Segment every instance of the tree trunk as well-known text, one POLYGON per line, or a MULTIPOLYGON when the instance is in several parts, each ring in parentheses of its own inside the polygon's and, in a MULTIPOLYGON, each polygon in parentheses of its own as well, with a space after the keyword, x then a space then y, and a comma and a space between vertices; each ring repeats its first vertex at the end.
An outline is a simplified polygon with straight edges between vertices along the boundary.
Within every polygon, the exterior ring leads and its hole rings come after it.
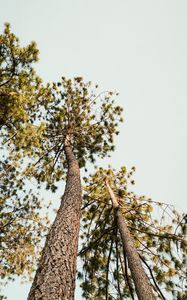
POLYGON ((108 182, 106 182, 107 187, 110 194, 113 206, 116 210, 117 223, 120 233, 123 245, 128 262, 129 266, 135 287, 137 295, 139 300, 154 300, 156 299, 154 295, 146 274, 144 270, 141 262, 136 248, 134 245, 134 241, 128 228, 124 217, 119 208, 119 204, 117 199, 108 182))
POLYGON ((68 164, 68 170, 65 191, 61 201, 61 204, 54 222, 47 237, 40 262, 27 300, 70 300, 74 299, 76 268, 76 262, 78 245, 78 241, 80 222, 81 202, 82 200, 81 191, 80 172, 78 163, 73 153, 71 146, 68 143, 64 148, 65 153, 68 164))

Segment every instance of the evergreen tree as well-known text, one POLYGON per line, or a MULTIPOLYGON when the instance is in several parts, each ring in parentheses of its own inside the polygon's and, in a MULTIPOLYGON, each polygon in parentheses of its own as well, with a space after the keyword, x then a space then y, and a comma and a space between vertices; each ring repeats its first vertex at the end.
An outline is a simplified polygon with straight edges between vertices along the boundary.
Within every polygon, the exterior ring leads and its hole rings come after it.
POLYGON ((171 294, 173 299, 185 299, 186 295, 185 288, 185 253, 186 249, 185 236, 186 225, 185 224, 185 215, 179 215, 171 205, 152 201, 144 196, 138 196, 133 192, 129 190, 129 183, 134 184, 132 177, 135 167, 129 173, 124 166, 119 172, 110 168, 106 170, 101 168, 97 169, 94 175, 84 179, 86 182, 82 212, 82 229, 81 227, 82 248, 79 254, 83 262, 83 272, 78 272, 78 278, 82 281, 81 286, 83 290, 83 297, 87 299, 111 299, 152 299, 149 292, 144 294, 148 285, 140 285, 142 281, 142 273, 145 272, 153 291, 155 299, 167 299, 167 296, 171 294), (137 253, 143 265, 144 271, 137 260, 137 253))
POLYGON ((31 150, 29 143, 36 146, 39 140, 39 133, 42 129, 38 128, 33 124, 39 115, 39 111, 43 102, 50 98, 50 86, 44 87, 41 80, 34 71, 33 65, 38 59, 38 50, 34 41, 25 47, 21 47, 19 40, 11 31, 9 24, 5 24, 4 32, 0 36, 0 220, 0 275, 1 283, 7 283, 8 279, 13 279, 14 275, 30 275, 33 271, 34 264, 38 258, 40 241, 46 233, 47 219, 40 216, 40 210, 43 205, 38 195, 27 188, 28 183, 25 176, 22 173, 22 164, 26 158, 22 154, 29 154, 31 150), (25 151, 18 151, 22 149, 25 151))
POLYGON ((46 106, 46 110, 43 116, 43 123, 45 128, 40 151, 40 158, 35 162, 30 164, 27 170, 27 175, 34 176, 37 178, 39 183, 47 181, 47 187, 55 191, 55 182, 61 180, 64 176, 65 169, 67 171, 66 186, 56 218, 48 234, 39 266, 37 270, 31 290, 28 297, 29 300, 44 299, 65 299, 69 300, 74 298, 76 268, 77 250, 79 231, 82 198, 81 193, 80 168, 85 166, 87 161, 95 162, 95 156, 104 157, 114 148, 113 141, 113 135, 118 134, 117 127, 119 121, 122 121, 121 115, 122 109, 114 104, 113 96, 116 96, 111 92, 107 92, 96 94, 97 86, 95 92, 91 87, 91 82, 84 83, 82 77, 77 77, 72 80, 63 77, 61 82, 53 85, 53 100, 46 106))
MULTIPOLYGON (((114 105, 115 93, 109 92, 98 93, 98 86, 92 87, 90 82, 84 83, 82 77, 77 77, 72 80, 64 77, 56 84, 44 86, 32 67, 38 59, 38 51, 36 45, 32 43, 25 47, 20 47, 18 38, 11 32, 10 26, 6 24, 4 34, 0 35, 0 126, 1 164, 0 199, 1 205, 0 240, 1 278, 11 278, 15 274, 30 273, 33 269, 38 242, 45 233, 45 221, 38 216, 42 205, 37 195, 26 188, 26 180, 33 176, 39 184, 46 183, 46 188, 55 193, 58 184, 66 178, 66 186, 56 218, 48 234, 41 258, 28 299, 28 300, 49 299, 74 299, 76 263, 82 200, 80 169, 85 168, 87 162, 94 163, 97 156, 104 159, 114 148, 114 135, 118 133, 117 129, 121 116, 122 108, 114 105), (12 248, 8 246, 11 242, 12 248)), ((128 179, 135 183, 131 179, 134 169, 128 174, 124 166, 120 171, 98 169, 96 173, 89 178, 85 191, 82 213, 83 217, 83 249, 79 252, 84 262, 83 273, 79 272, 78 277, 82 280, 83 296, 87 299, 135 299, 136 295, 141 299, 165 299, 163 289, 175 299, 185 299, 185 293, 182 288, 185 277, 185 272, 183 267, 185 246, 184 237, 185 230, 184 219, 171 206, 138 196, 127 190, 128 179), (154 211, 157 207, 162 213, 159 221, 154 211), (127 236, 131 242, 130 251, 127 246, 127 236), (138 263, 138 269, 134 270, 134 262, 138 263), (139 261, 139 257, 146 271, 144 271, 139 261), (131 252, 135 253, 133 262, 131 252), (144 296, 145 289, 149 293, 144 296), (172 222, 168 219, 172 216, 172 222)))

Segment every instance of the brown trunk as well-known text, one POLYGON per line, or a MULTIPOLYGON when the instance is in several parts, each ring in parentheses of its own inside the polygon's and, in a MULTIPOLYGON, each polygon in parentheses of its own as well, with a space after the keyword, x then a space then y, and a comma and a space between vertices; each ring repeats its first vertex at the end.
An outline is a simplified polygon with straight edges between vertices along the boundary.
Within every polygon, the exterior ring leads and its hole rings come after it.
POLYGON ((80 222, 81 201, 82 199, 81 193, 80 170, 70 145, 66 145, 64 148, 68 164, 68 169, 66 185, 64 194, 62 198, 61 204, 54 222, 47 237, 40 262, 27 300, 70 300, 74 299, 75 282, 76 272, 76 264, 78 241, 80 222))
POLYGON ((125 219, 123 215, 119 209, 119 206, 118 201, 109 184, 106 182, 111 198, 113 206, 113 207, 117 209, 116 215, 117 219, 117 222, 121 237, 123 245, 128 262, 131 273, 135 287, 137 295, 139 300, 154 300, 156 299, 154 295, 146 274, 141 263, 136 247, 134 245, 134 240, 127 226, 125 219))

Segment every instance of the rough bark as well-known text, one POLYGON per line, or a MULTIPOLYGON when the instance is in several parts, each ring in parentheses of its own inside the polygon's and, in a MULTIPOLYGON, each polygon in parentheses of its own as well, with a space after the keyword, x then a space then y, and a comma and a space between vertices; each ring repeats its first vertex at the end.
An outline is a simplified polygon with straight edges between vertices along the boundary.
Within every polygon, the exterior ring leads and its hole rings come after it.
POLYGON ((76 160, 70 145, 65 145, 64 149, 68 164, 68 170, 65 191, 61 201, 61 204, 54 222, 47 237, 40 262, 27 300, 70 300, 74 299, 75 282, 76 272, 76 263, 80 222, 81 202, 82 199, 81 194, 80 172, 78 163, 76 160))
POLYGON ((113 206, 116 210, 116 213, 117 223, 121 237, 123 245, 128 262, 131 273, 135 287, 136 292, 139 300, 154 300, 156 299, 154 295, 146 274, 141 263, 141 261, 136 248, 134 244, 134 240, 128 228, 124 217, 119 208, 119 206, 117 198, 111 188, 107 181, 106 183, 107 187, 110 194, 113 206))

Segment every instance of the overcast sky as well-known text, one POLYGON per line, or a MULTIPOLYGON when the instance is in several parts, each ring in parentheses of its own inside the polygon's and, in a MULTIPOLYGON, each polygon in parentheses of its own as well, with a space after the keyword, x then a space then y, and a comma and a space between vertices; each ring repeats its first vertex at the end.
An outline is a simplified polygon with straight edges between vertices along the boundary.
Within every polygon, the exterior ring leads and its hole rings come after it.
MULTIPOLYGON (((187 152, 186 118, 187 114, 187 4, 186 0, 77 0, 34 0, 30 1, 20 0, 0 0, 0 21, 2 33, 4 22, 10 22, 13 31, 20 39, 24 45, 32 40, 37 42, 40 52, 40 61, 37 66, 37 71, 45 81, 57 81, 62 75, 71 77, 79 75, 98 84, 102 90, 119 90, 118 104, 124 107, 124 123, 121 127, 121 134, 117 140, 116 149, 111 159, 104 161, 117 168, 124 164, 130 167, 135 165, 137 169, 136 176, 136 191, 140 194, 146 194, 155 200, 174 204, 181 212, 187 208, 187 190, 186 186, 187 152)), ((6 289, 8 300, 26 300, 29 285, 21 286, 17 280, 6 289)), ((76 300, 81 300, 81 296, 76 296, 76 300)))

